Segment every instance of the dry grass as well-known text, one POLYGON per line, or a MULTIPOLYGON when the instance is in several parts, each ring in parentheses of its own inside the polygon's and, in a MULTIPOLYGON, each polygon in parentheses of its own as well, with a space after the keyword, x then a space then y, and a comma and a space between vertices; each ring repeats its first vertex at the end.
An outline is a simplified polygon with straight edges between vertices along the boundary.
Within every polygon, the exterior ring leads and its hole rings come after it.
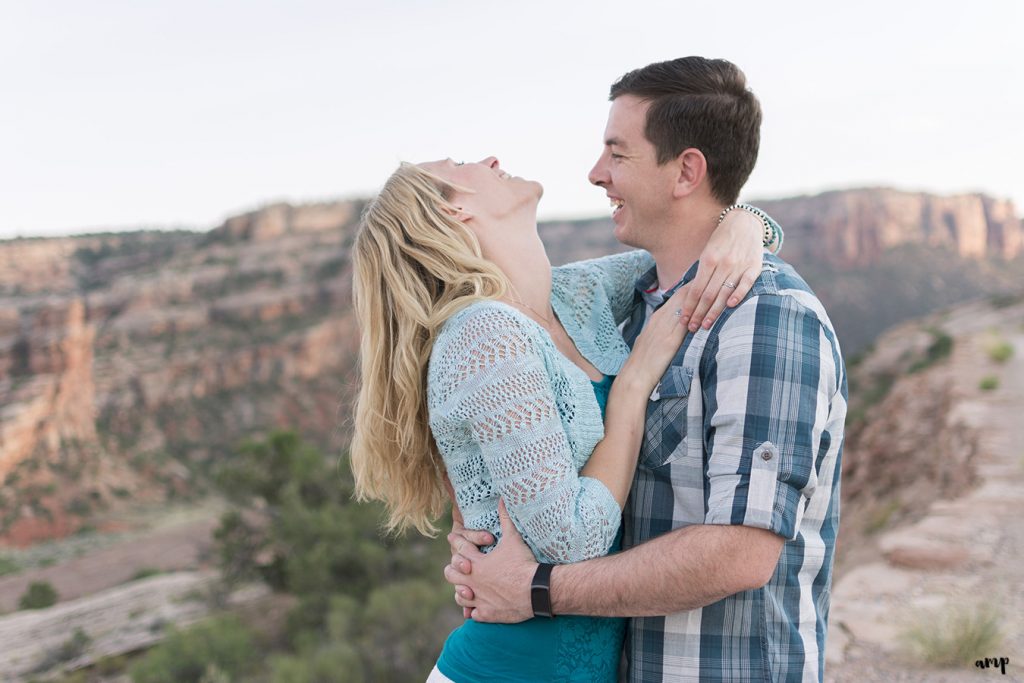
POLYGON ((972 666, 975 661, 998 653, 1003 640, 1002 614, 995 605, 988 603, 978 605, 965 603, 961 604, 948 604, 939 611, 923 611, 914 616, 903 632, 903 643, 911 656, 928 665, 947 667, 972 666))
POLYGON ((902 503, 897 497, 880 506, 873 510, 865 525, 865 533, 871 535, 879 532, 888 527, 894 515, 902 509, 902 503))
POLYGON ((993 337, 986 345, 986 353, 992 361, 1001 364, 1007 362, 1014 354, 1014 345, 1001 337, 993 337))

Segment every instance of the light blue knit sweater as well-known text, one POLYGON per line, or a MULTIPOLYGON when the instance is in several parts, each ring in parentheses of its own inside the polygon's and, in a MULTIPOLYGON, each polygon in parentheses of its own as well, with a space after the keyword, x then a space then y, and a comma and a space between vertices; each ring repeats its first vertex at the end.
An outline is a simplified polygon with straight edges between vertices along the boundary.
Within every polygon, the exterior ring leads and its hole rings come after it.
MULTIPOLYGON (((438 335, 429 363, 427 390, 431 429, 448 471, 467 528, 485 529, 500 537, 497 501, 502 496, 514 523, 540 562, 570 563, 606 554, 619 529, 621 510, 603 482, 577 474, 605 434, 600 411, 588 375, 558 351, 546 329, 516 309, 494 300, 470 305, 447 320, 438 335)), ((616 326, 630 313, 636 279, 654 265, 648 252, 635 251, 553 268, 551 305, 581 354, 605 375, 617 375, 629 352, 616 326)))

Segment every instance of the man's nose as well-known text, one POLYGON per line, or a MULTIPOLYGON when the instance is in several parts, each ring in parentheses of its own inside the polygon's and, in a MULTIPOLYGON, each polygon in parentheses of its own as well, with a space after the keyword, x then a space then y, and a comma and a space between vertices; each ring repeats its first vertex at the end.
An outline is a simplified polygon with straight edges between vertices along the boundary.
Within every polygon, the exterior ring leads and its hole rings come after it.
POLYGON ((589 182, 597 186, 602 186, 608 183, 608 179, 606 169, 604 162, 604 154, 597 161, 588 174, 588 178, 589 182))
POLYGON ((499 161, 496 157, 492 156, 488 156, 480 161, 480 163, 490 168, 497 168, 499 165, 499 161))

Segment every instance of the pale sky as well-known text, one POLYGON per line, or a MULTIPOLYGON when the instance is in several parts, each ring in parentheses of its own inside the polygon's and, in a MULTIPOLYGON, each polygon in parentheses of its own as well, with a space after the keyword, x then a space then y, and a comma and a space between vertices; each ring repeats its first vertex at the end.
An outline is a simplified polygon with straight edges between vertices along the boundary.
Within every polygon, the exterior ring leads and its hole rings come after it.
POLYGON ((772 198, 839 188, 880 185, 942 193, 982 191, 1024 204, 1024 90, 1023 3, 1018 0, 844 2, 684 1, 587 2, 454 0, 410 2, 153 0, 143 1, 0 0, 0 238, 148 227, 213 228, 227 217, 278 200, 298 202, 371 195, 402 160, 497 156, 506 170, 545 184, 540 218, 601 216, 610 212, 603 192, 587 184, 586 173, 600 152, 610 84, 625 72, 653 61, 694 54, 730 59, 744 70, 765 111, 760 158, 743 196, 772 198))

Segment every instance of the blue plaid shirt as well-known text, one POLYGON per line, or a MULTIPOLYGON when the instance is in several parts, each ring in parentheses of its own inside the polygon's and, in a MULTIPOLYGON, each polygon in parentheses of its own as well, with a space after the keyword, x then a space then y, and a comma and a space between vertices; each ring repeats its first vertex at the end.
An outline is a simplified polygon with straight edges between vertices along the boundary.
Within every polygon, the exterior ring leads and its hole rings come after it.
MULTIPOLYGON (((822 681, 834 550, 839 521, 839 477, 847 394, 846 376, 838 341, 822 305, 791 266, 775 256, 765 254, 763 271, 742 304, 724 311, 711 329, 688 335, 649 403, 640 460, 624 515, 624 548, 631 547, 670 531, 693 524, 741 525, 770 530, 786 539, 776 571, 765 587, 736 594, 699 609, 664 616, 632 618, 626 646, 631 681, 822 681)), ((622 331, 631 347, 651 310, 663 299, 651 290, 658 280, 653 269, 638 281, 635 310, 622 331)), ((679 285, 695 277, 695 263, 679 285)))

